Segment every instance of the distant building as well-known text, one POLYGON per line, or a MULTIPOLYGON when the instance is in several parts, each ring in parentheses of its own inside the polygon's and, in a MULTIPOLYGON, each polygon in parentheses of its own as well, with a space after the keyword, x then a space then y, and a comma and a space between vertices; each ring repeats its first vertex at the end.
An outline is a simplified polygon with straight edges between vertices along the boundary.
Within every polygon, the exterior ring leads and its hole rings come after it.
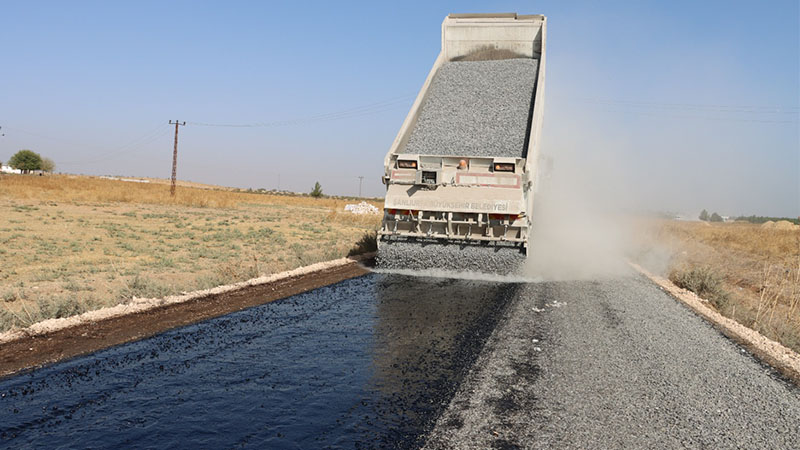
POLYGON ((15 169, 7 165, 1 165, 0 168, 0 173, 19 174, 23 172, 19 169, 15 169))

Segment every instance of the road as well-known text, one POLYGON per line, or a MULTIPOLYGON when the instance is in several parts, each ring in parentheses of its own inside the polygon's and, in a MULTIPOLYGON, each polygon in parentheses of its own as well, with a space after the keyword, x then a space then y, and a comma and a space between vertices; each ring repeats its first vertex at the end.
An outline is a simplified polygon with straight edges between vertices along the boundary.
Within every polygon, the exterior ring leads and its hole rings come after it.
POLYGON ((800 392, 645 279, 635 276, 592 282, 502 283, 371 274, 176 330, 0 381, 0 445, 17 448, 62 447, 152 447, 361 448, 428 448, 665 447, 690 446, 795 448, 800 439, 800 392))
POLYGON ((17 448, 143 447, 148 448, 288 448, 419 447, 440 412, 444 409, 517 290, 517 285, 377 275, 370 274, 186 327, 0 381, 0 445, 17 448))
POLYGON ((613 280, 522 285, 518 296, 486 344, 479 359, 442 416, 428 442, 427 448, 800 448, 800 389, 760 362, 643 277, 633 276, 613 280))

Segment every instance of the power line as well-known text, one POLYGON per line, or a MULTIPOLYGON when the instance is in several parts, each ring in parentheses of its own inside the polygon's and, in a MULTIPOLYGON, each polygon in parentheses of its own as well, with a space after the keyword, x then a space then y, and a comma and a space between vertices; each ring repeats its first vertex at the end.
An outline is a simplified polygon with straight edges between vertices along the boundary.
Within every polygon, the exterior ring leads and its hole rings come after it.
POLYGON ((346 119, 359 117, 378 113, 390 110, 403 105, 407 105, 408 100, 415 96, 412 93, 400 96, 343 110, 300 118, 267 122, 261 122, 237 124, 226 123, 186 122, 189 124, 198 126, 219 127, 249 128, 299 125, 316 122, 346 119))
POLYGON ((77 160, 62 162, 59 164, 66 165, 75 165, 92 164, 109 160, 124 154, 131 153, 138 150, 142 147, 153 142, 170 133, 170 129, 161 124, 158 129, 142 136, 122 146, 117 148, 117 150, 105 153, 89 159, 77 160))
POLYGON ((715 104, 681 103, 658 102, 625 100, 619 100, 607 98, 587 97, 563 97, 568 101, 572 100, 582 103, 586 103, 648 109, 692 110, 697 111, 732 113, 761 114, 780 114, 795 115, 800 114, 800 107, 795 106, 773 105, 737 105, 715 104))
MULTIPOLYGON (((75 165, 90 164, 107 160, 124 153, 128 153, 137 150, 143 146, 150 143, 169 132, 169 128, 164 129, 164 123, 159 123, 156 128, 153 128, 122 145, 112 148, 112 150, 101 153, 82 159, 63 161, 59 161, 59 165, 75 165)), ((96 148, 101 149, 98 147, 51 136, 36 132, 32 132, 16 127, 12 127, 11 129, 24 134, 35 136, 57 142, 61 142, 71 146, 96 148)))
POLYGON ((784 124, 797 124, 798 120, 775 120, 751 118, 722 117, 718 117, 696 114, 686 114, 672 113, 668 111, 645 111, 633 110, 615 109, 611 108, 603 108, 600 110, 607 112, 645 116, 664 117, 678 119, 705 120, 727 122, 761 123, 784 124))

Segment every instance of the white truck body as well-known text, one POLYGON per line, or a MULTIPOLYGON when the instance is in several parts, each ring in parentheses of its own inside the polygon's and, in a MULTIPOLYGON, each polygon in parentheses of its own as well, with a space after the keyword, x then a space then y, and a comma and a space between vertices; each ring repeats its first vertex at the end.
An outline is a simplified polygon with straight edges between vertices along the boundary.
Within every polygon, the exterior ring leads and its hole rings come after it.
POLYGON ((515 245, 527 251, 541 137, 545 76, 546 17, 540 15, 509 14, 452 14, 445 18, 442 27, 441 51, 386 156, 383 180, 387 187, 383 223, 379 233, 381 241, 401 238, 440 239, 454 241, 492 242, 515 245), (537 59, 539 64, 534 87, 525 146, 522 156, 517 158, 476 156, 467 154, 456 156, 407 154, 405 149, 427 97, 432 80, 443 64, 486 49, 512 52, 523 57, 537 59), (505 169, 513 167, 512 171, 496 171, 500 163, 505 169))

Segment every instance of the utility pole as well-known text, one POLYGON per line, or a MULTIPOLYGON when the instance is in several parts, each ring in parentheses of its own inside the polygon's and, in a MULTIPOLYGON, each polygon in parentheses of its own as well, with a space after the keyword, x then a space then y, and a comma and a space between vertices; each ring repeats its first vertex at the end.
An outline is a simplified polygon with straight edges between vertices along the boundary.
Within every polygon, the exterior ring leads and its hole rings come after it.
POLYGON ((362 195, 362 183, 364 176, 358 176, 359 180, 359 199, 362 195))
POLYGON ((169 120, 169 124, 174 124, 175 126, 174 148, 173 155, 172 173, 171 180, 171 184, 170 194, 173 198, 176 193, 176 179, 177 161, 178 139, 178 127, 187 125, 185 121, 183 122, 169 120))

